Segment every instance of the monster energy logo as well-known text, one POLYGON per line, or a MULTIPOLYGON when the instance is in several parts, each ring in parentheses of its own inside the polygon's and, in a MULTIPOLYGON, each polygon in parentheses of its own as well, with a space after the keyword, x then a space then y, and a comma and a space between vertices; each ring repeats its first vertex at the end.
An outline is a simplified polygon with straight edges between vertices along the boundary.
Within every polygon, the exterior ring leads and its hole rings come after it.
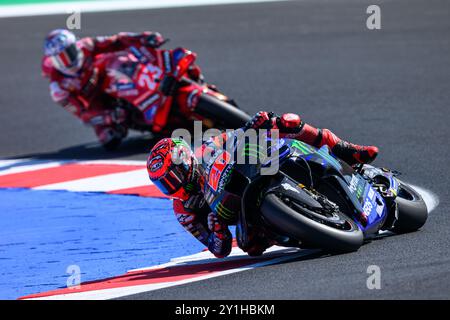
POLYGON ((341 164, 332 156, 328 153, 328 149, 322 148, 318 150, 317 153, 327 160, 327 161, 335 167, 337 168, 341 168, 341 164))
POLYGON ((321 156, 332 165, 338 168, 341 168, 341 164, 332 156, 328 153, 327 149, 323 148, 318 149, 314 148, 307 144, 297 140, 291 142, 291 146, 298 150, 302 155, 306 155, 310 154, 315 153, 319 154, 321 156))
POLYGON ((173 138, 172 140, 176 146, 182 146, 189 147, 189 146, 186 141, 180 138, 173 138))
POLYGON ((256 144, 246 143, 244 147, 242 149, 241 155, 243 156, 247 156, 255 158, 255 159, 260 158, 260 159, 264 157, 265 155, 264 153, 259 150, 259 146, 256 144))
POLYGON ((293 142, 292 140, 291 146, 295 148, 303 154, 305 154, 304 155, 313 153, 314 151, 310 146, 300 141, 296 140, 294 140, 293 142))
POLYGON ((230 220, 234 218, 235 213, 231 210, 227 208, 221 203, 219 202, 215 208, 219 216, 226 220, 230 220))

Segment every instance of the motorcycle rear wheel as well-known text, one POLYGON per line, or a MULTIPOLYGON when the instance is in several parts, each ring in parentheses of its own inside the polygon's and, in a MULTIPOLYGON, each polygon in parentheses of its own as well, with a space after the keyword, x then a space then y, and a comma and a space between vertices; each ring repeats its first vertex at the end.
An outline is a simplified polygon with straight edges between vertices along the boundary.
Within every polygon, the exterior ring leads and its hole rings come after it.
POLYGON ((295 210, 287 204, 277 195, 273 193, 270 193, 265 196, 260 209, 262 215, 267 222, 280 232, 286 233, 289 236, 335 253, 340 253, 356 251, 360 248, 363 243, 363 233, 351 218, 341 212, 335 212, 338 218, 345 221, 346 229, 339 229, 323 223, 313 217, 317 217, 317 213, 303 207, 296 206, 295 210))
POLYGON ((214 122, 217 128, 222 130, 227 129, 235 129, 243 127, 247 121, 251 120, 251 116, 244 112, 244 111, 233 105, 207 94, 202 94, 196 107, 194 112, 204 117, 210 119, 214 122))
POLYGON ((406 233, 416 231, 424 225, 428 217, 428 210, 424 201, 421 195, 411 187, 401 181, 399 191, 395 201, 397 205, 397 219, 392 230, 394 233, 406 233))

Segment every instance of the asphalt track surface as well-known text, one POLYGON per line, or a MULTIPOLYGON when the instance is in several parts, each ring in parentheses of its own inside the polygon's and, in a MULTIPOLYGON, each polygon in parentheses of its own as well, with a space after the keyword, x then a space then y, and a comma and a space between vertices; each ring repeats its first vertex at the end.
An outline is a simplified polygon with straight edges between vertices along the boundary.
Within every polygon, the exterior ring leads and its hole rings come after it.
MULTIPOLYGON (((440 204, 431 214, 423 230, 411 234, 381 238, 366 245, 355 253, 333 256, 314 254, 297 260, 166 289, 130 296, 130 299, 271 299, 349 298, 364 299, 450 298, 450 274, 449 153, 448 138, 450 134, 450 1, 375 1, 382 10, 382 30, 371 31, 366 28, 366 9, 373 1, 329 1, 318 0, 151 10, 135 12, 83 14, 81 35, 100 35, 123 31, 157 30, 172 39, 171 46, 181 45, 196 51, 208 81, 215 83, 251 114, 263 108, 278 112, 295 111, 312 124, 333 129, 337 134, 357 143, 378 145, 382 151, 376 163, 402 171, 404 180, 431 190, 439 196, 440 204), (368 290, 366 286, 368 265, 378 265, 381 269, 381 290, 368 290)), ((117 153, 106 153, 96 144, 94 134, 51 102, 45 81, 40 78, 40 61, 43 37, 50 29, 64 26, 65 16, 36 17, 0 19, 0 106, 0 157, 72 158, 87 159, 123 158, 144 160, 151 143, 145 138, 132 138, 117 153)))

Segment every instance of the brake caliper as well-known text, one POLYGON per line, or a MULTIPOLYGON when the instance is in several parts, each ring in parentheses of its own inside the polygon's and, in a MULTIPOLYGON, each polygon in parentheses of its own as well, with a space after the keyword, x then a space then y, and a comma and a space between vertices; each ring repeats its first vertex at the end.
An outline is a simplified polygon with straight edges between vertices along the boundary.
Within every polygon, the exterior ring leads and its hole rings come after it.
POLYGON ((302 184, 298 184, 298 188, 299 187, 320 204, 323 208, 325 212, 331 212, 329 213, 338 212, 339 210, 339 206, 335 203, 331 201, 326 197, 316 191, 315 189, 311 188, 307 188, 302 184))

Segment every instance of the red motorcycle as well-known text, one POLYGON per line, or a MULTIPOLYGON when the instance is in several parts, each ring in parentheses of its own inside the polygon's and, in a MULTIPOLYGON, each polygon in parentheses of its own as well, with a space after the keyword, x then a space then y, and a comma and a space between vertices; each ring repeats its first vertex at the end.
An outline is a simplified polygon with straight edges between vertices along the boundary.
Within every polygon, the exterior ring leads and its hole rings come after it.
MULTIPOLYGON (((168 136, 174 128, 183 128, 192 129, 192 124, 194 120, 202 121, 204 128, 230 129, 242 127, 251 117, 237 107, 234 101, 218 91, 215 87, 200 80, 195 81, 188 74, 196 59, 196 54, 184 48, 178 48, 171 50, 155 50, 152 54, 144 48, 132 47, 124 51, 102 54, 95 57, 94 69, 99 75, 101 91, 111 98, 111 107, 125 110, 126 119, 123 125, 128 129, 151 132, 157 136, 168 136)), ((121 142, 117 142, 109 148, 116 148, 121 142)))

